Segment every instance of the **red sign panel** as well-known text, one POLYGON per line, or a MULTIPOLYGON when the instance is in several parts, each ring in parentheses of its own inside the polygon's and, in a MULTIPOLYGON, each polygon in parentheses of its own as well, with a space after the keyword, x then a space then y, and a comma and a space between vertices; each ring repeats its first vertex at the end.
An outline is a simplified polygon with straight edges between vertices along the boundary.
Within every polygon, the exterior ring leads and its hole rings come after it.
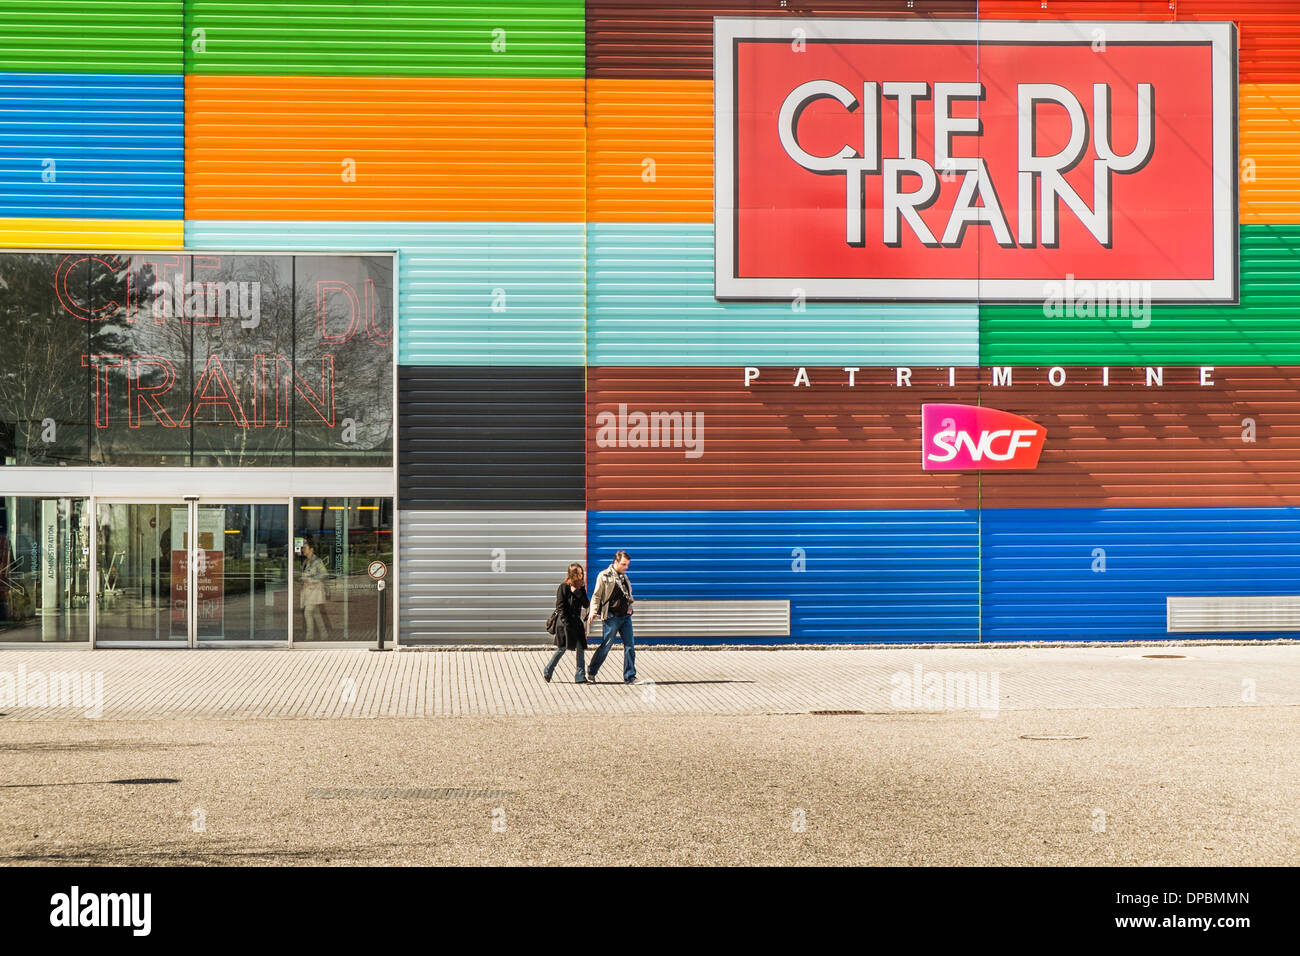
POLYGON ((1236 298, 1236 36, 1232 23, 921 22, 718 18, 715 22, 715 290, 718 298, 961 299, 1051 300, 1068 281, 1101 284, 1100 294, 1120 299, 1230 301, 1236 298))

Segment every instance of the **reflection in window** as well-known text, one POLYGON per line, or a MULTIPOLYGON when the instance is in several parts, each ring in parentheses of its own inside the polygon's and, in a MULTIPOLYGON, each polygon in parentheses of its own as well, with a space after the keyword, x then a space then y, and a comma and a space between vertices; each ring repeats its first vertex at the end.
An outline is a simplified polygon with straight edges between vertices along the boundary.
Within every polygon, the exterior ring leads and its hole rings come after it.
POLYGON ((294 641, 376 641, 379 600, 385 600, 385 633, 387 641, 392 633, 391 590, 380 591, 367 572, 372 561, 382 561, 391 569, 393 561, 392 536, 392 498, 356 498, 314 499, 300 498, 294 500, 295 600, 294 641))
POLYGON ((40 465, 87 465, 88 369, 82 366, 82 357, 104 344, 77 314, 87 314, 92 292, 89 263, 83 259, 61 266, 68 257, 63 254, 0 254, 0 426, 0 464, 25 466, 40 465))
POLYGON ((0 497, 0 641, 29 642, 89 641, 89 513, 86 498, 56 498, 0 497))
POLYGON ((391 465, 393 441, 393 264, 390 256, 185 255, 165 252, 124 255, 101 253, 0 253, 0 432, 0 463, 11 465, 72 464, 209 467, 391 465))

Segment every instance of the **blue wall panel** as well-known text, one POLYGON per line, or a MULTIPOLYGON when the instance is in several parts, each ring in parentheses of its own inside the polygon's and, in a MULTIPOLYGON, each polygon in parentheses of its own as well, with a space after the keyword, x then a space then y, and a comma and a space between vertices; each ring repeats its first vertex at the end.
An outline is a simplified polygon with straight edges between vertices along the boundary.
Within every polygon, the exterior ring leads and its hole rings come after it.
POLYGON ((798 310, 793 302, 718 302, 714 297, 713 224, 627 224, 593 223, 588 225, 589 253, 590 365, 936 365, 975 365, 978 361, 978 304, 856 303, 807 302, 798 310))
POLYGON ((37 217, 178 220, 183 217, 183 76, 0 73, 0 217, 37 217))
POLYGON ((1166 628, 1166 596, 1294 594, 1300 592, 1300 508, 1168 509, 985 509, 982 515, 983 598, 983 640, 1142 640, 1193 637, 1269 638, 1294 637, 1294 633, 1168 634, 1166 628))
POLYGON ((248 221, 186 220, 185 233, 187 248, 304 251, 398 251, 399 364, 407 365, 583 365, 585 353, 585 223, 524 223, 248 221))
MULTIPOLYGON (((622 548, 633 558, 629 573, 638 599, 790 599, 792 636, 788 639, 738 638, 725 643, 976 641, 978 616, 978 531, 975 511, 782 511, 588 512, 588 559, 592 578, 622 548), (805 570, 795 570, 797 549, 803 549, 805 570)), ((715 637, 698 643, 720 643, 715 637)))

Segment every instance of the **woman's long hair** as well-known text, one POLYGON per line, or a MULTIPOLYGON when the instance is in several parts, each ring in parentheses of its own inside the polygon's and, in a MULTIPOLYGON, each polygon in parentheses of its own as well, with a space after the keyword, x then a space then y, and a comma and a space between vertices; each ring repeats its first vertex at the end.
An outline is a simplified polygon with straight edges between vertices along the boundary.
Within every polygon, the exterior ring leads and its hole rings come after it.
POLYGON ((582 586, 584 582, 584 573, 582 565, 578 563, 573 563, 569 565, 566 578, 565 583, 571 586, 576 587, 582 586))

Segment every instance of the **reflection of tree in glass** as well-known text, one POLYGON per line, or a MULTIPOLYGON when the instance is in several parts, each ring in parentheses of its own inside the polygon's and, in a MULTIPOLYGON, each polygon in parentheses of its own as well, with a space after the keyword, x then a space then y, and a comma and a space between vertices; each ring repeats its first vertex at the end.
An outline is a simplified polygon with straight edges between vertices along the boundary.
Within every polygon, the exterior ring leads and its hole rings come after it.
POLYGON ((314 388, 319 386, 321 357, 332 354, 336 385, 334 426, 330 429, 302 398, 296 396, 295 420, 298 431, 299 464, 320 465, 355 463, 379 467, 391 461, 393 428, 392 385, 393 361, 392 340, 393 260, 385 256, 302 257, 298 258, 296 311, 298 372, 314 388), (324 277, 348 280, 357 295, 360 311, 348 337, 351 304, 345 294, 331 294, 322 299, 326 310, 323 326, 318 309, 316 281, 324 277), (365 307, 366 279, 373 281, 374 331, 368 328, 365 307), (345 441, 344 420, 354 421, 355 441, 345 441), (346 338, 346 342, 325 341, 346 338), (305 448, 311 457, 301 455, 305 448))
MULTIPOLYGON (((60 263, 84 254, 0 254, 0 319, 7 336, 0 354, 0 453, 20 464, 64 462, 127 465, 178 465, 191 463, 208 466, 388 464, 392 446, 392 259, 378 256, 299 256, 295 289, 291 256, 222 256, 220 268, 206 268, 215 257, 160 253, 115 257, 100 253, 75 265, 65 278, 66 309, 55 288, 60 263), (219 319, 192 315, 193 325, 165 308, 155 313, 154 282, 173 287, 179 281, 260 283, 260 315, 246 324, 237 310, 219 319), (317 300, 317 279, 345 279, 357 292, 361 314, 346 342, 324 342, 317 300), (326 424, 289 380, 279 384, 290 413, 284 427, 276 427, 277 355, 293 365, 301 385, 321 395, 321 358, 332 355, 335 387, 333 425, 326 424), (230 402, 193 405, 195 387, 214 354, 234 391, 230 402), (366 278, 374 281, 375 330, 367 329, 364 296, 366 278), (95 368, 82 366, 82 356, 98 355, 109 367, 102 382, 95 368), (101 427, 95 427, 97 392, 104 383, 108 388, 101 427), (57 441, 41 442, 45 420, 53 419, 57 441), (257 355, 263 356, 265 379, 260 395, 255 372, 257 355), (169 363, 174 378, 165 394, 168 367, 139 358, 157 356, 169 363), (131 409, 129 377, 134 375, 139 396, 131 409)), ((344 338, 350 325, 347 295, 326 295, 325 335, 344 338)))
MULTIPOLYGON (((60 302, 56 286, 59 264, 76 254, 17 254, 0 255, 0 328, 4 328, 4 347, 0 351, 0 419, 5 423, 5 456, 13 455, 16 464, 86 463, 86 422, 92 370, 82 366, 82 355, 107 349, 103 328, 72 315, 60 302), (47 419, 53 419, 54 442, 43 441, 47 419)), ((72 307, 88 315, 90 303, 112 284, 112 277, 82 262, 70 269, 63 286, 72 307)))
MULTIPOLYGON (((291 427, 276 428, 275 391, 275 356, 293 356, 293 292, 291 284, 291 256, 274 256, 221 256, 221 268, 195 269, 196 278, 213 283, 258 283, 258 315, 246 319, 236 311, 222 318, 207 318, 207 324, 196 324, 192 382, 197 384, 212 355, 217 355, 239 403, 233 409, 223 404, 197 407, 194 414, 195 464, 212 467, 291 466, 293 439, 291 427), (264 395, 258 395, 256 356, 263 356, 264 395), (233 416, 242 413, 247 426, 241 426, 233 416)), ((253 301, 250 294, 243 300, 246 305, 253 301)))

